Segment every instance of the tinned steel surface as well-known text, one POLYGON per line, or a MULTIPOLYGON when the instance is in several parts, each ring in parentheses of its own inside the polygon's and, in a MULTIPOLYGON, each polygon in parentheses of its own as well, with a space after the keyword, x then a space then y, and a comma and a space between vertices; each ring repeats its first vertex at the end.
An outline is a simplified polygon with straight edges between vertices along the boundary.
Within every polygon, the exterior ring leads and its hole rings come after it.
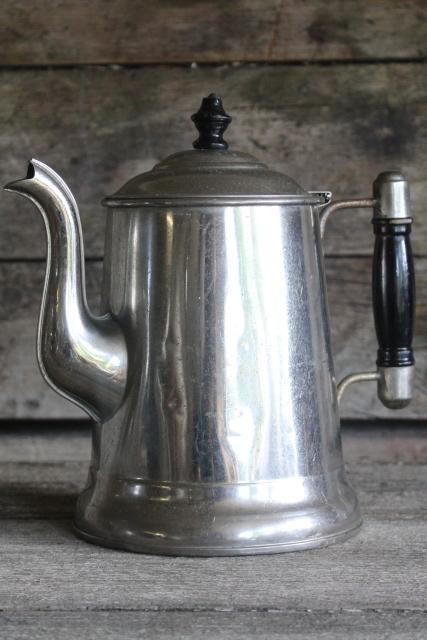
POLYGON ((96 420, 105 419, 116 411, 121 402, 126 385, 127 351, 123 331, 109 313, 97 318, 87 308, 84 279, 84 261, 83 244, 78 209, 74 197, 65 183, 51 168, 36 160, 31 160, 26 178, 8 184, 4 189, 16 192, 28 198, 37 206, 45 222, 47 237, 47 257, 46 276, 40 313, 37 342, 37 354, 40 370, 47 383, 56 391, 82 408, 96 420))
POLYGON ((415 371, 415 365, 410 366, 394 367, 379 367, 378 396, 386 407, 393 409, 401 409, 408 405, 412 399, 413 395, 413 390, 415 371))
POLYGON ((330 346, 327 307, 317 215, 310 206, 235 206, 197 208, 110 210, 108 218, 102 311, 116 319, 126 335, 129 356, 126 394, 120 409, 109 421, 95 430, 93 459, 88 487, 79 500, 75 522, 79 532, 89 540, 133 550, 204 555, 277 551, 326 544, 360 524, 356 499, 343 474, 336 394, 330 346))
POLYGON ((355 383, 366 382, 379 381, 381 374, 377 371, 368 371, 364 372, 361 372, 349 374, 340 381, 337 386, 337 392, 338 402, 340 403, 344 394, 344 393, 349 386, 355 383))
POLYGON ((26 179, 8 186, 34 201, 46 220, 49 254, 38 341, 39 358, 43 374, 56 390, 78 403, 100 421, 94 429, 93 452, 87 486, 78 501, 75 519, 76 530, 86 539, 114 547, 158 553, 220 555, 283 551, 327 544, 350 534, 360 523, 357 500, 343 473, 336 392, 331 355, 323 264, 317 213, 310 205, 252 205, 110 209, 108 213, 101 317, 91 315, 85 301, 82 241, 76 202, 63 181, 50 168, 34 161, 26 179))
POLYGON ((336 212, 348 209, 371 208, 375 205, 375 199, 353 199, 351 200, 338 200, 328 203, 327 206, 323 207, 320 214, 320 226, 321 236, 323 239, 327 222, 331 214, 336 212))
POLYGON ((397 222, 410 218, 410 199, 409 184, 402 174, 390 171, 379 174, 373 185, 373 192, 375 200, 374 217, 381 219, 396 219, 397 222))
POLYGON ((277 171, 273 171, 250 155, 236 151, 212 150, 197 150, 193 149, 174 154, 164 159, 149 171, 136 176, 126 183, 114 195, 104 199, 103 204, 110 207, 139 207, 143 205, 160 206, 166 203, 175 204, 179 200, 181 205, 192 206, 211 204, 221 204, 225 206, 236 204, 256 204, 263 202, 270 204, 282 203, 297 204, 305 202, 312 204, 324 204, 324 198, 321 194, 307 192, 290 177, 277 171))

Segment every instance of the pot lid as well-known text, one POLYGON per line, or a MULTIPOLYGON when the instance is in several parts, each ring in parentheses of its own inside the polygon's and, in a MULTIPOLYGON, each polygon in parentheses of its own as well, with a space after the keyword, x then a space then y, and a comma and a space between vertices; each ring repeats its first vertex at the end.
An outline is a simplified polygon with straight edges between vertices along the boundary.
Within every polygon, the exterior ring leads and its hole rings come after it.
POLYGON ((191 205, 199 202, 204 204, 293 203, 320 204, 325 202, 324 194, 307 192, 288 176, 272 170, 249 154, 229 150, 223 135, 232 118, 225 113, 221 99, 213 93, 203 100, 199 111, 191 117, 199 132, 199 137, 193 144, 194 149, 173 154, 154 166, 152 170, 138 175, 129 181, 113 195, 104 199, 103 204, 107 206, 131 206, 172 204, 191 205))

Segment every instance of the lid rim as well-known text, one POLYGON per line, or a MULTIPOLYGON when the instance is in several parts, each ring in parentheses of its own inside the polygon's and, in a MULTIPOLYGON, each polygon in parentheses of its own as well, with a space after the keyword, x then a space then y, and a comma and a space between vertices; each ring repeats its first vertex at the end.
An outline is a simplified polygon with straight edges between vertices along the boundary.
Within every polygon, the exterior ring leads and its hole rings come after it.
POLYGON ((194 198, 207 202, 213 199, 234 200, 245 201, 263 198, 267 201, 289 199, 306 201, 311 199, 307 191, 287 175, 271 169, 248 154, 234 151, 198 150, 193 149, 168 156, 149 171, 135 176, 113 194, 109 194, 106 202, 116 202, 167 201, 194 198))
POLYGON ((244 196, 240 195, 209 195, 204 196, 198 195, 190 196, 180 195, 140 197, 118 196, 108 196, 101 201, 101 204, 106 207, 127 207, 160 206, 189 206, 198 204, 215 206, 228 205, 250 205, 280 204, 323 205, 326 203, 324 196, 319 194, 308 194, 304 195, 300 194, 274 195, 248 195, 244 196))

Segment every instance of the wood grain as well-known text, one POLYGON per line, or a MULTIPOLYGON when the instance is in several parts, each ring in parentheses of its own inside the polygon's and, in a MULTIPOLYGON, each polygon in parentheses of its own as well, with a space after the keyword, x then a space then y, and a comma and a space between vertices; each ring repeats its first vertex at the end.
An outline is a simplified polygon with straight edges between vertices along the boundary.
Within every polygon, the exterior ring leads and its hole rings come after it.
MULTIPOLYGON (((196 69, 165 67, 125 69, 100 68, 0 71, 0 184, 25 175, 28 158, 34 156, 52 165, 68 182, 80 204, 87 255, 94 258, 102 256, 105 213, 99 203, 103 196, 114 191, 135 174, 149 169, 160 159, 173 152, 189 148, 196 134, 188 116, 198 108, 201 97, 214 90, 224 96, 225 106, 235 119, 226 134, 231 146, 251 153, 274 168, 294 176, 306 189, 331 189, 337 197, 370 197, 373 180, 381 170, 401 169, 411 182, 414 217, 413 245, 416 255, 427 255, 427 65, 409 64, 378 65, 284 66, 201 67, 196 69)), ((0 192, 0 259, 26 259, 45 256, 45 244, 42 223, 34 207, 15 194, 0 192)), ((326 252, 333 255, 370 255, 373 245, 370 211, 349 211, 335 216, 327 226, 326 252)))
POLYGON ((205 0, 155 1, 112 0, 107 3, 102 0, 63 2, 59 0, 3 0, 0 33, 2 45, 0 63, 4 65, 124 64, 259 61, 356 60, 420 58, 427 55, 427 10, 424 0, 407 0, 403 3, 390 0, 316 0, 236 0, 232 2, 205 0))
POLYGON ((2 554, 0 604, 2 610, 52 610, 113 609, 154 610, 161 609, 229 610, 276 609, 280 611, 304 609, 332 611, 338 609, 427 610, 426 551, 427 520, 414 518, 408 520, 367 518, 360 533, 351 540, 325 549, 303 553, 241 558, 164 558, 115 552, 88 544, 75 538, 70 521, 61 519, 8 519, 1 522, 0 539, 2 554))
POLYGON ((393 638, 417 640, 424 637, 427 612, 426 544, 427 522, 424 480, 427 466, 427 429, 406 427, 386 430, 371 426, 362 430, 343 429, 344 449, 350 477, 359 495, 365 522, 359 534, 347 542, 321 550, 271 556, 236 558, 169 558, 116 552, 82 543, 72 533, 70 521, 74 497, 84 483, 84 471, 89 459, 89 433, 73 427, 70 440, 65 423, 52 437, 52 426, 36 432, 4 425, 0 431, 0 541, 2 552, 0 567, 0 631, 10 639, 115 638, 198 638, 201 633, 208 638, 265 638, 278 637, 301 638, 379 640, 393 638))
POLYGON ((338 612, 312 611, 259 611, 254 609, 246 611, 133 611, 26 612, 8 612, 0 614, 0 624, 7 640, 79 640, 83 637, 93 640, 141 640, 170 640, 174 638, 184 640, 198 640, 202 638, 220 640, 269 640, 273 638, 327 640, 399 640, 425 640, 426 613, 419 611, 342 611, 338 612))
MULTIPOLYGON (((44 263, 13 263, 0 263, 0 417, 5 418, 60 418, 84 417, 83 412, 54 393, 44 382, 38 370, 35 355, 35 341, 38 311, 43 287, 44 263)), ((376 355, 376 347, 370 299, 370 259, 361 257, 347 258, 327 258, 327 276, 336 373, 338 379, 352 371, 373 369, 376 355)), ((425 383, 427 375, 427 310, 425 304, 427 297, 427 259, 418 259, 417 263, 418 305, 415 343, 417 364, 414 401, 407 408, 393 412, 384 408, 377 399, 375 385, 366 383, 352 386, 346 393, 342 406, 342 417, 369 419, 373 417, 396 418, 426 418, 427 390, 425 383)), ((87 266, 87 280, 88 296, 93 310, 97 312, 101 278, 101 262, 90 262, 87 266)))

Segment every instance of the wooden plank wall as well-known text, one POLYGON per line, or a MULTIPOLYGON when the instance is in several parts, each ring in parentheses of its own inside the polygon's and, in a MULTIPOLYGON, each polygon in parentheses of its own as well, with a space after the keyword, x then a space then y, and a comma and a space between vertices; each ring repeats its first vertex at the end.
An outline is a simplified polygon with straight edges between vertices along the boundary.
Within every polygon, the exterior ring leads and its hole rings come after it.
MULTIPOLYGON (((372 179, 383 169, 400 169, 411 179, 418 295, 416 340, 417 356, 416 398, 411 406, 394 414, 379 406, 372 384, 349 389, 342 408, 345 417, 370 419, 374 417, 423 418, 427 417, 427 244, 427 5, 424 0, 298 0, 161 0, 64 1, 60 0, 3 0, 0 21, 0 183, 24 176, 28 158, 36 157, 54 166, 70 184, 80 205, 88 263, 89 299, 96 310, 101 274, 104 216, 100 200, 134 174, 147 169, 164 156, 189 147, 195 136, 189 117, 198 107, 201 97, 212 91, 223 95, 226 109, 234 118, 227 137, 232 147, 252 153, 273 167, 290 174, 308 189, 331 189, 337 197, 370 196, 372 179)), ((83 413, 56 395, 43 382, 37 370, 34 345, 44 269, 45 241, 42 223, 32 205, 3 191, 0 197, 0 419, 83 417, 83 413)), ((376 348, 370 303, 370 258, 373 242, 369 211, 338 214, 328 227, 325 249, 337 377, 354 370, 373 368, 376 348)))

